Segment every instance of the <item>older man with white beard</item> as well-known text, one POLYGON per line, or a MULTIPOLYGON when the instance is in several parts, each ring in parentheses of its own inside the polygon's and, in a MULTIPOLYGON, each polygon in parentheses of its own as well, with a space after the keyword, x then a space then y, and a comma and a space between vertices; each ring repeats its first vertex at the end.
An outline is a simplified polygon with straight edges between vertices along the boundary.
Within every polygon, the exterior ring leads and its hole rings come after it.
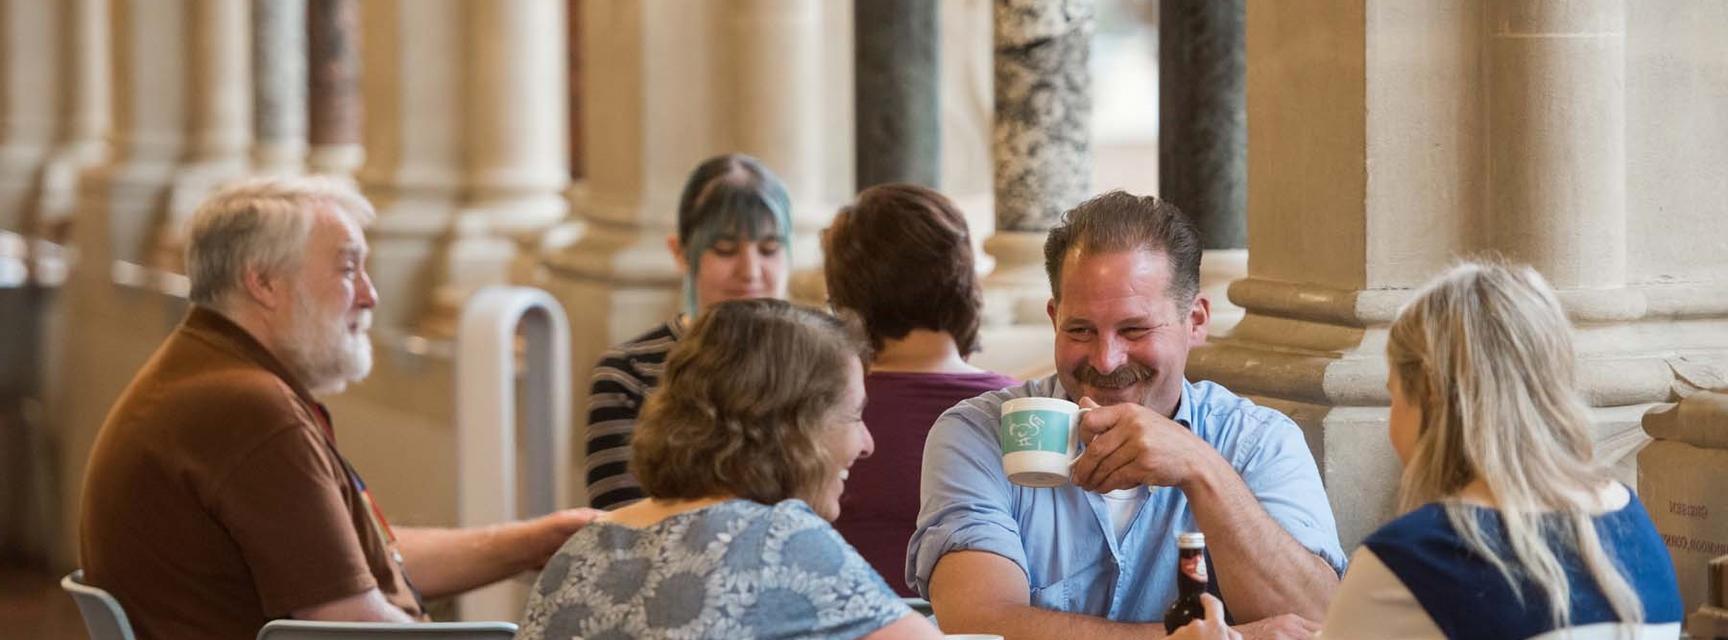
POLYGON ((339 452, 331 417, 317 398, 340 392, 369 374, 372 350, 367 334, 377 295, 364 268, 367 244, 361 228, 373 218, 372 206, 347 184, 324 178, 278 178, 244 182, 223 190, 202 204, 191 222, 187 260, 193 308, 116 402, 96 441, 84 490, 81 549, 86 581, 113 593, 124 606, 140 640, 251 637, 272 618, 408 622, 426 618, 422 599, 456 594, 538 566, 599 512, 572 509, 529 521, 478 529, 391 528, 357 472, 339 452))

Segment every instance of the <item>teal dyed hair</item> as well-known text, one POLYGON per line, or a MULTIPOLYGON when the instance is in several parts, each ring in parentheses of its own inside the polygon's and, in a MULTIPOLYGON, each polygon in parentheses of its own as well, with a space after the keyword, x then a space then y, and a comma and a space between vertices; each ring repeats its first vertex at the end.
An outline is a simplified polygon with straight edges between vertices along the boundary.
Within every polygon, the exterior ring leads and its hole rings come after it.
POLYGON ((791 204, 787 191, 780 179, 757 159, 744 154, 727 154, 706 159, 692 172, 681 194, 678 212, 678 237, 688 269, 683 286, 685 311, 693 317, 698 311, 695 287, 701 255, 721 240, 731 238, 758 240, 777 238, 790 261, 791 204))

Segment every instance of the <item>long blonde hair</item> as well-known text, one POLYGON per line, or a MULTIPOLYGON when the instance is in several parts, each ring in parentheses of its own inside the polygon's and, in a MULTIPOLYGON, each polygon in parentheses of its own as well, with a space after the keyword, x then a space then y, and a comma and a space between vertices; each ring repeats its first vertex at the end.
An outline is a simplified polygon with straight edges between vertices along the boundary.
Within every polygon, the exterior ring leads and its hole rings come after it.
POLYGON ((1538 586, 1548 602, 1556 629, 1565 627, 1570 617, 1571 590, 1558 551, 1575 550, 1623 623, 1643 622, 1643 605, 1621 571, 1603 549, 1590 515, 1592 499, 1610 478, 1605 466, 1595 459, 1586 406, 1576 388, 1574 357, 1569 325, 1556 295, 1542 277, 1530 267, 1474 262, 1457 265, 1426 286, 1400 312, 1390 329, 1388 359, 1401 381, 1401 392, 1423 410, 1419 433, 1401 479, 1400 504, 1403 511, 1440 500, 1450 522, 1473 550, 1489 561, 1510 584, 1521 602, 1526 600, 1517 577, 1522 575, 1538 586), (1477 510, 1450 499, 1479 477, 1497 500, 1510 557, 1489 541, 1477 510))

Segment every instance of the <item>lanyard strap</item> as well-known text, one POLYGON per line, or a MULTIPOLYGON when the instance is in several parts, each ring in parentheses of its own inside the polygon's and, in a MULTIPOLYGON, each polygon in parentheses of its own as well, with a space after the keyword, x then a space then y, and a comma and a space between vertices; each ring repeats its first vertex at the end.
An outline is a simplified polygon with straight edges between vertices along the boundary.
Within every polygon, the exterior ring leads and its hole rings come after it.
POLYGON ((321 404, 314 403, 315 415, 324 436, 325 444, 342 466, 346 477, 361 499, 376 532, 407 586, 423 616, 427 610, 421 594, 414 585, 406 569, 404 560, 399 550, 398 540, 383 513, 370 493, 362 478, 345 457, 340 454, 335 445, 334 435, 328 410, 321 404))

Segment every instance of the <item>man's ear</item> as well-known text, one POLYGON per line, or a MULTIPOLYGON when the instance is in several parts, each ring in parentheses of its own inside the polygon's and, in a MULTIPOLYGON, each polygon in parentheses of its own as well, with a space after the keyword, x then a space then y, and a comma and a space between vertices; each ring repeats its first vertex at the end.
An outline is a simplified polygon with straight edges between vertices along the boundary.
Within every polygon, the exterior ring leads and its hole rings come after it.
POLYGON ((679 241, 678 236, 675 234, 668 234, 665 239, 668 251, 674 259, 680 273, 689 273, 689 266, 685 257, 682 245, 679 241))
POLYGON ((1055 297, 1051 297, 1047 302, 1046 310, 1053 329, 1059 332, 1059 328, 1057 326, 1057 301, 1055 297))
POLYGON ((286 284, 283 278, 268 276, 255 267, 247 267, 244 271, 242 282, 247 297, 260 306, 271 311, 278 309, 285 302, 284 289, 286 284))
POLYGON ((1189 332, 1190 347, 1196 347, 1204 345, 1208 334, 1210 317, 1209 299, 1203 294, 1197 294, 1195 300, 1190 306, 1188 317, 1190 323, 1189 332))

